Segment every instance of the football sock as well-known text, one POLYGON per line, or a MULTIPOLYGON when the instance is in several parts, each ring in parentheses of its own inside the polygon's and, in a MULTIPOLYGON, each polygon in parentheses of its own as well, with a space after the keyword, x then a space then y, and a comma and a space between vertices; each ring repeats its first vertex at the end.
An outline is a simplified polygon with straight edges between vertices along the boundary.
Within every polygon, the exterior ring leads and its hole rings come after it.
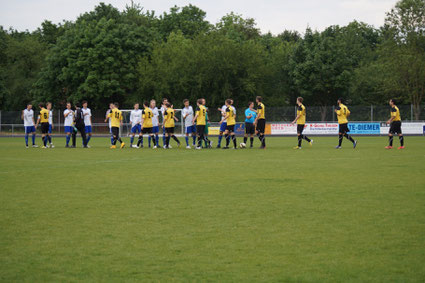
MULTIPOLYGON (((130 140, 130 144, 133 145, 134 140, 134 136, 131 136, 130 140)), ((88 142, 88 141, 87 140, 87 142, 88 142)))
POLYGON ((170 137, 171 136, 167 136, 166 139, 166 147, 168 148, 169 147, 170 137))
POLYGON ((248 142, 247 141, 247 137, 244 137, 244 143, 248 142))
POLYGON ((218 140, 218 146, 222 145, 221 144, 221 140, 222 142, 223 135, 219 135, 218 140))
POLYGON ((70 135, 67 135, 66 138, 66 145, 69 145, 70 137, 70 135))
POLYGON ((392 146, 393 144, 393 136, 389 136, 389 146, 392 146))
POLYGON ((148 147, 151 147, 151 142, 152 138, 149 134, 148 139, 148 147))
POLYGON ((228 147, 230 142, 230 138, 228 134, 225 135, 226 143, 226 147, 228 147))
POLYGON ((163 141, 163 144, 166 145, 166 137, 164 133, 162 137, 163 141))
POLYGON ((196 135, 194 135, 192 136, 193 140, 193 145, 195 145, 196 141, 196 135))
POLYGON ((28 146, 28 134, 26 134, 25 137, 26 146, 28 146))
POLYGON ((155 137, 157 146, 158 144, 159 146, 159 135, 156 134, 155 137))
POLYGON ((350 136, 348 134, 344 134, 345 137, 353 143, 354 143, 354 139, 350 136))
POLYGON ((180 144, 180 142, 177 137, 173 134, 171 137, 179 144, 180 144))
POLYGON ((201 143, 202 143, 203 136, 198 136, 198 143, 197 147, 201 147, 201 143))
POLYGON ((87 138, 86 143, 87 144, 88 144, 91 138, 90 134, 87 138))
POLYGON ((237 136, 233 135, 231 136, 233 141, 234 147, 235 148, 237 148, 237 142, 236 137, 237 136))
POLYGON ((141 136, 139 136, 137 144, 137 146, 141 146, 140 145, 142 141, 140 141, 144 138, 141 136))
POLYGON ((404 137, 403 136, 399 136, 400 144, 402 146, 404 146, 404 137))
POLYGON ((302 139, 302 135, 299 135, 298 138, 298 147, 301 147, 302 139))
POLYGON ((35 144, 35 140, 36 136, 34 133, 32 136, 32 142, 34 146, 35 144))
POLYGON ((49 134, 47 137, 49 143, 51 144, 52 142, 51 137, 49 134))
POLYGON ((250 137, 250 145, 253 146, 253 144, 254 138, 252 137, 250 137))
POLYGON ((304 139, 308 142, 312 142, 310 141, 312 140, 307 137, 308 136, 302 135, 304 139))
POLYGON ((189 137, 187 136, 185 137, 186 145, 189 146, 189 137))
POLYGON ((267 146, 266 145, 265 142, 265 136, 264 135, 260 135, 260 139, 263 147, 267 146))
POLYGON ((339 142, 338 146, 341 146, 343 138, 343 136, 341 135, 339 135, 339 142))
POLYGON ((114 139, 112 135, 111 136, 111 145, 113 145, 114 139))
POLYGON ((152 140, 155 147, 157 145, 156 140, 157 139, 153 136, 149 136, 151 139, 152 137, 152 140))
POLYGON ((118 138, 118 140, 120 143, 121 144, 124 142, 120 139, 122 138, 118 138))
POLYGON ((44 146, 48 145, 47 144, 47 137, 46 136, 42 138, 44 146))

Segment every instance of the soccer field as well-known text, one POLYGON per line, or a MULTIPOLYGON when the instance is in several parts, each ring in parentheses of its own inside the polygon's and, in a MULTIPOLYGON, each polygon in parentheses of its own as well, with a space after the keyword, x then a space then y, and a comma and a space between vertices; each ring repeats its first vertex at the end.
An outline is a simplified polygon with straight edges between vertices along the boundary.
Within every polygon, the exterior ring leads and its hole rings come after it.
MULTIPOLYGON (((183 148, 166 150, 134 149, 110 150, 108 138, 92 138, 91 149, 66 149, 64 138, 54 138, 55 149, 25 148, 23 138, 0 138, 0 182, 1 186, 0 227, 0 281, 127 281, 136 280, 159 281, 271 281, 299 282, 336 281, 421 282, 425 281, 425 137, 405 137, 406 150, 385 150, 387 137, 359 137, 358 147, 355 151, 346 139, 341 150, 334 150, 338 137, 317 137, 312 148, 305 144, 302 150, 292 150, 297 141, 295 137, 267 138, 267 149, 221 150, 216 149, 196 151, 183 148)), ((399 146, 396 137, 393 145, 399 146)))

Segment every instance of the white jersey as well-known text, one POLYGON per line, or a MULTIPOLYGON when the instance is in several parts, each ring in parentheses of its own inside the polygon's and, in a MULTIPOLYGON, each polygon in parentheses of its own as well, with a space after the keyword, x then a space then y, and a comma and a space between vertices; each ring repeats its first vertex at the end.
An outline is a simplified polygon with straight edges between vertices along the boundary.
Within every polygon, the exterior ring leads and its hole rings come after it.
MULTIPOLYGON (((221 110, 223 117, 226 115, 226 111, 227 107, 226 105, 223 105, 221 109, 221 110)), ((222 122, 227 123, 227 119, 226 119, 222 122)))
POLYGON ((91 116, 92 116, 90 108, 82 108, 82 112, 84 116, 84 122, 85 126, 89 126, 93 125, 91 123, 91 116))
POLYGON ((233 108, 233 112, 236 117, 236 108, 234 106, 230 106, 233 108))
POLYGON ((74 111, 66 109, 65 111, 64 109, 64 115, 70 113, 69 115, 65 117, 64 124, 64 126, 72 126, 74 119, 74 115, 75 115, 74 111))
POLYGON ((182 111, 182 115, 184 118, 187 114, 187 116, 184 120, 185 127, 189 127, 193 126, 193 122, 194 114, 192 106, 188 106, 190 107, 184 107, 182 111))
POLYGON ((166 110, 166 107, 162 105, 160 109, 160 110, 162 114, 163 121, 164 123, 164 114, 166 110))
POLYGON ((34 112, 31 108, 31 110, 26 109, 24 110, 23 111, 24 125, 25 127, 34 126, 34 112))
MULTIPOLYGON (((108 125, 110 129, 111 127, 111 118, 108 118, 108 125)), ((109 108, 106 113, 105 117, 109 117, 107 116, 109 115, 111 111, 109 108)))
POLYGON ((53 123, 53 112, 54 111, 50 110, 49 115, 49 124, 52 125, 53 123))
POLYGON ((151 109, 153 113, 152 122, 152 126, 155 127, 159 126, 159 112, 157 107, 152 108, 154 109, 151 108, 151 109))
POLYGON ((132 127, 136 126, 137 124, 141 124, 142 116, 142 110, 138 109, 139 110, 132 110, 130 114, 130 122, 132 123, 132 127))

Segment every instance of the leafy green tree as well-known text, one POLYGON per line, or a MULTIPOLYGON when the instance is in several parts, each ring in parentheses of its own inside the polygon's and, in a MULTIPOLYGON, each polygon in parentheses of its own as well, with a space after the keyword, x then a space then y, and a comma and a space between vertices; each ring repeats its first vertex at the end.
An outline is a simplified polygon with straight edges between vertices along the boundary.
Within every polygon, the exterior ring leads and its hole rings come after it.
POLYGON ((227 36, 231 39, 239 42, 256 39, 260 39, 260 30, 256 27, 256 23, 253 18, 249 18, 245 19, 240 15, 231 12, 223 17, 221 19, 215 26, 215 30, 227 36))

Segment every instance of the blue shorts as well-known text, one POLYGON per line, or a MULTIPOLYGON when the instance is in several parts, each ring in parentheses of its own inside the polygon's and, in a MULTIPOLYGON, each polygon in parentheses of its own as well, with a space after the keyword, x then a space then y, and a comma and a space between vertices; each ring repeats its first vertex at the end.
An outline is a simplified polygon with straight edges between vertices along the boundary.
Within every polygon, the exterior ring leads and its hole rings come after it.
POLYGON ((36 131, 35 126, 26 126, 25 129, 25 133, 27 134, 31 133, 35 133, 36 131))
POLYGON ((155 134, 159 133, 159 126, 156 126, 152 127, 152 133, 155 134))
POLYGON ((139 124, 135 125, 135 126, 131 128, 131 133, 140 133, 141 131, 141 126, 142 125, 139 124))
POLYGON ((185 128, 185 133, 187 134, 196 133, 196 126, 194 125, 190 126, 185 128))
POLYGON ((48 133, 51 134, 52 132, 52 124, 49 124, 49 126, 48 133))
POLYGON ((223 122, 220 127, 220 130, 218 131, 223 132, 226 130, 227 124, 226 122, 223 122))
POLYGON ((73 131, 73 127, 71 126, 64 126, 64 129, 65 133, 72 133, 73 131))
POLYGON ((86 126, 85 127, 85 133, 92 133, 92 126, 90 125, 86 126))

